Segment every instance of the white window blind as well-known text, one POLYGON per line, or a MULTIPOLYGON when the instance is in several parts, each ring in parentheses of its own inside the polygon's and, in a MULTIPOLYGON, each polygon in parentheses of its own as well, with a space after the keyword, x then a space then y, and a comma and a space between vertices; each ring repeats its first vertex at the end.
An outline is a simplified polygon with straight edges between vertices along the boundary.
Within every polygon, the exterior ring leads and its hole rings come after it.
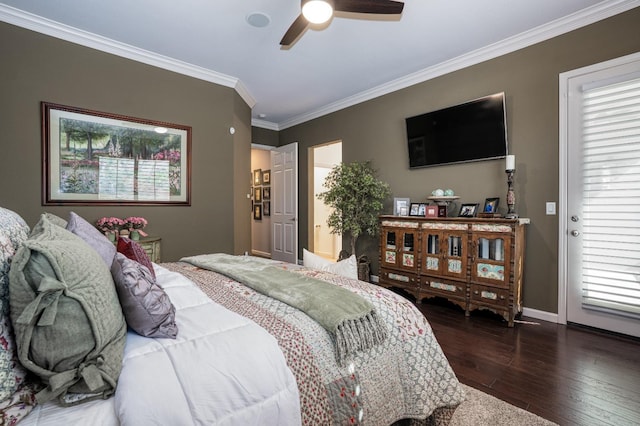
POLYGON ((583 200, 583 226, 582 303, 584 308, 604 310, 613 313, 640 318, 640 77, 595 88, 583 88, 583 200))

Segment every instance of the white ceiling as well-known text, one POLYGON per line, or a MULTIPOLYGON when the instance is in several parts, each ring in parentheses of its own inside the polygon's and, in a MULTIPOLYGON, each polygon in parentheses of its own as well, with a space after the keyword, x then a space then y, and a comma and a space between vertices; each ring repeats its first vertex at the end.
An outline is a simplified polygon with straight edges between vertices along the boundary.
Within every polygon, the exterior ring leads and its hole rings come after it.
POLYGON ((398 19, 363 19, 363 15, 345 14, 335 17, 323 30, 308 29, 289 50, 280 48, 279 41, 300 11, 299 0, 182 0, 178 2, 165 0, 0 0, 0 20, 84 45, 235 88, 252 108, 253 125, 280 130, 339 109, 532 44, 639 6, 640 0, 406 0, 403 15, 398 19), (245 18, 256 11, 271 18, 268 26, 259 29, 248 24, 245 18))

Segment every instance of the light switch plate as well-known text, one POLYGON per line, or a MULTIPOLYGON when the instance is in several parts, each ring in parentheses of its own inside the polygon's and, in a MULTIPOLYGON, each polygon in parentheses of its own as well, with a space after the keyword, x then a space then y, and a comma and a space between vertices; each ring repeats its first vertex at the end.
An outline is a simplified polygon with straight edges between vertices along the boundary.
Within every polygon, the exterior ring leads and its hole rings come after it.
POLYGON ((546 202, 546 214, 549 215, 555 215, 556 213, 556 203, 554 202, 546 202))

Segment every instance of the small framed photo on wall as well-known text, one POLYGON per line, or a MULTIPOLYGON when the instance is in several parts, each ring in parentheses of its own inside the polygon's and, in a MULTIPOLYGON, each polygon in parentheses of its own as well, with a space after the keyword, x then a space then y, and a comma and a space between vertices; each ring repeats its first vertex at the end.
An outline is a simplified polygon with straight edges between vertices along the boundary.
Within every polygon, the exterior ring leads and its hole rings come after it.
POLYGON ((263 203, 263 207, 262 212, 263 216, 270 216, 270 201, 264 201, 263 203))
POLYGON ((262 203, 254 203, 253 210, 253 219, 256 220, 262 220, 262 203))
POLYGON ((262 197, 263 201, 266 200, 270 200, 270 186, 264 186, 262 189, 262 197))
POLYGON ((262 187, 258 187, 260 186, 254 188, 254 201, 257 202, 261 202, 262 200, 262 187))
POLYGON ((269 185, 270 183, 270 170, 265 170, 263 171, 262 172, 262 184, 265 185, 269 185))
POLYGON ((260 169, 255 169, 253 172, 253 186, 262 185, 262 170, 260 169))

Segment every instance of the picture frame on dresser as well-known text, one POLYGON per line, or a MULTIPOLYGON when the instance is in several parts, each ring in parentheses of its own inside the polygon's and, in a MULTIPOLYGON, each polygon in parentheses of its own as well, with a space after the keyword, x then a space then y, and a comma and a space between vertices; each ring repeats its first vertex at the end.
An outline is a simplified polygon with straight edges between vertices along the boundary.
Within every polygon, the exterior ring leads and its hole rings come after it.
POLYGON ((480 203, 464 203, 466 204, 461 204, 460 210, 458 216, 459 217, 465 217, 469 218, 472 217, 476 217, 479 204, 480 203))
POLYGON ((409 198, 405 198, 395 197, 394 200, 394 207, 393 214, 396 216, 408 216, 409 212, 410 203, 410 199, 409 198))
POLYGON ((409 216, 419 217, 423 217, 425 216, 426 208, 427 204, 425 203, 411 203, 410 207, 409 216))
POLYGON ((500 198, 499 197, 495 197, 493 198, 487 198, 485 201, 484 206, 482 210, 483 213, 492 213, 492 214, 497 212, 500 198))
POLYGON ((439 214, 439 210, 437 205, 427 205, 425 208, 425 217, 432 218, 437 218, 439 214))

